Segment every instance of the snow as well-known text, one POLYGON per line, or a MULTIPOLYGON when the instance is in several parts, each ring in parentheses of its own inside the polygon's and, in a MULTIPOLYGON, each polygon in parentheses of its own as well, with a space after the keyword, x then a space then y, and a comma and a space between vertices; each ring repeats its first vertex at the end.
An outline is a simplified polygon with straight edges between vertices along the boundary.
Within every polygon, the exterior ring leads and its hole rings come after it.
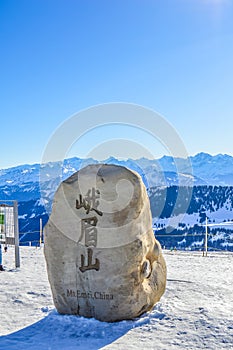
POLYGON ((19 214, 18 219, 27 219, 25 218, 29 215, 27 214, 22 214, 24 215, 20 215, 19 214))
POLYGON ((21 268, 14 269, 14 250, 12 246, 7 253, 3 253, 3 261, 6 271, 0 273, 0 303, 1 307, 0 330, 0 349, 19 350, 103 349, 107 350, 122 349, 166 349, 233 349, 233 301, 232 294, 233 276, 232 272, 233 260, 233 253, 212 252, 206 257, 202 257, 202 252, 164 252, 168 270, 168 276, 166 293, 152 311, 135 320, 112 323, 106 323, 91 319, 87 319, 80 317, 59 315, 54 308, 46 272, 43 249, 31 247, 20 247, 21 261, 21 268))
MULTIPOLYGON (((43 206, 45 204, 45 200, 41 198, 37 200, 35 204, 35 206, 43 206)), ((48 202, 47 200, 46 202, 48 202)))
MULTIPOLYGON (((200 215, 199 213, 195 213, 191 214, 183 213, 185 214, 180 214, 171 218, 165 218, 163 219, 155 217, 153 219, 153 224, 154 226, 160 224, 166 226, 168 226, 172 221, 178 223, 183 223, 187 226, 192 227, 196 224, 200 222, 200 215)), ((214 212, 207 211, 205 212, 208 218, 209 222, 214 222, 215 224, 220 223, 222 223, 227 217, 227 221, 229 220, 233 220, 233 211, 228 211, 225 207, 219 209, 214 212)), ((226 226, 226 224, 224 225, 223 223, 222 227, 226 226)), ((233 227, 233 223, 232 221, 232 225, 233 227)))

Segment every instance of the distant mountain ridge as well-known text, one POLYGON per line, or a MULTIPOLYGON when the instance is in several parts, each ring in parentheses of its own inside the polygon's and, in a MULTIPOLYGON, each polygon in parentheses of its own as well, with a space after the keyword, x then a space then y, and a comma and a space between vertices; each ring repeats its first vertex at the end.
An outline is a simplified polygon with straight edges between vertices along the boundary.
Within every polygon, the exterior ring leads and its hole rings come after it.
MULTIPOLYGON (((85 165, 96 163, 118 164, 139 172, 148 187, 163 185, 176 185, 180 183, 183 185, 216 185, 229 186, 233 185, 233 157, 225 154, 220 154, 213 157, 207 153, 200 153, 187 159, 179 158, 174 158, 170 156, 164 156, 159 159, 152 159, 142 158, 135 160, 131 159, 121 160, 111 157, 101 162, 91 158, 87 159, 83 159, 75 157, 63 160, 62 168, 62 173, 60 177, 63 179, 71 175, 85 165)), ((60 166, 60 162, 52 162, 45 165, 36 164, 30 165, 21 165, 7 169, 0 170, 0 186, 7 185, 17 185, 30 182, 39 182, 41 169, 47 169, 49 175, 47 181, 51 176, 52 170, 60 166)))

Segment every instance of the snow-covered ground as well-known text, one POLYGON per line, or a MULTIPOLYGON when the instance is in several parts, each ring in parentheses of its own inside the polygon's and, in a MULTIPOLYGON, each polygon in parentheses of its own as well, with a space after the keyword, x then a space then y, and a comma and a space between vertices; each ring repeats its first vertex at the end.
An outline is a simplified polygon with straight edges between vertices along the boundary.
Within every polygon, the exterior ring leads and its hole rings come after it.
POLYGON ((9 249, 7 253, 3 253, 3 261, 6 271, 0 273, 0 306, 1 310, 0 325, 0 349, 9 350, 21 350, 100 349, 142 349, 217 349, 233 349, 233 253, 217 253, 211 252, 208 257, 202 257, 201 253, 193 252, 164 252, 168 270, 168 277, 166 293, 152 311, 135 320, 112 323, 106 323, 80 317, 59 315, 54 308, 48 282, 42 248, 22 247, 20 251, 21 255, 21 269, 14 270, 13 248, 9 249))

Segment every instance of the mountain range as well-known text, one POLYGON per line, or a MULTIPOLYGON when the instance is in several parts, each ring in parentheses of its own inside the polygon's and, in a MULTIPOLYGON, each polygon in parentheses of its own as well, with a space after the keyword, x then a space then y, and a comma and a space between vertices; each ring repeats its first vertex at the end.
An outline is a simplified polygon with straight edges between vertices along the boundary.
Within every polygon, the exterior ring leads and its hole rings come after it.
MULTIPOLYGON (((224 221, 233 220, 232 208, 233 196, 233 157, 221 154, 213 156, 203 152, 185 159, 167 156, 157 159, 149 159, 143 158, 135 160, 131 159, 121 160, 111 157, 101 162, 107 164, 118 164, 136 171, 140 174, 146 186, 150 200, 155 233, 160 236, 160 240, 163 245, 185 248, 195 248, 203 246, 204 233, 205 229, 202 225, 206 216, 209 222, 219 224, 224 221)), ((38 240, 39 220, 42 217, 43 225, 47 222, 51 209, 53 195, 61 181, 65 179, 81 168, 89 164, 98 163, 95 159, 82 159, 75 157, 67 159, 62 162, 54 162, 43 164, 24 165, 0 170, 0 201, 17 200, 19 204, 19 217, 20 239, 21 243, 38 240)), ((211 238, 213 247, 221 249, 233 249, 233 227, 221 225, 212 228, 212 232, 215 232, 215 236, 211 238)))
MULTIPOLYGON (((207 153, 200 153, 194 156, 190 156, 188 159, 180 158, 174 158, 170 156, 164 156, 159 159, 152 159, 142 158, 135 160, 131 159, 121 160, 111 157, 100 162, 107 164, 117 164, 122 165, 139 172, 143 178, 145 183, 150 187, 160 185, 170 185, 181 184, 229 186, 233 185, 233 156, 220 154, 212 156, 207 153)), ((56 169, 62 168, 62 179, 66 178, 82 167, 89 164, 100 163, 96 160, 91 158, 85 159, 75 157, 73 158, 65 159, 63 163, 57 162, 44 164, 22 165, 15 167, 0 170, 0 186, 7 185, 19 185, 31 182, 39 182, 40 172, 42 168, 52 177, 56 173, 56 169)), ((44 182, 49 179, 43 179, 44 182)))

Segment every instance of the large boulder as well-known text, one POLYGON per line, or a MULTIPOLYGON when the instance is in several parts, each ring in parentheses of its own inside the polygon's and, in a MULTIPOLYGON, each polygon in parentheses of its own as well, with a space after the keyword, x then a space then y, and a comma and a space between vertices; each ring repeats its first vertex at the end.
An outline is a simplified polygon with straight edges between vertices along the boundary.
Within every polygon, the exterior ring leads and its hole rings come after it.
POLYGON ((138 174, 122 166, 99 164, 85 167, 61 183, 55 195, 52 212, 45 229, 45 255, 49 280, 55 305, 60 314, 73 314, 88 317, 92 317, 104 321, 115 321, 134 318, 151 309, 164 293, 166 284, 166 266, 159 243, 155 238, 153 232, 149 200, 143 182, 138 174))

